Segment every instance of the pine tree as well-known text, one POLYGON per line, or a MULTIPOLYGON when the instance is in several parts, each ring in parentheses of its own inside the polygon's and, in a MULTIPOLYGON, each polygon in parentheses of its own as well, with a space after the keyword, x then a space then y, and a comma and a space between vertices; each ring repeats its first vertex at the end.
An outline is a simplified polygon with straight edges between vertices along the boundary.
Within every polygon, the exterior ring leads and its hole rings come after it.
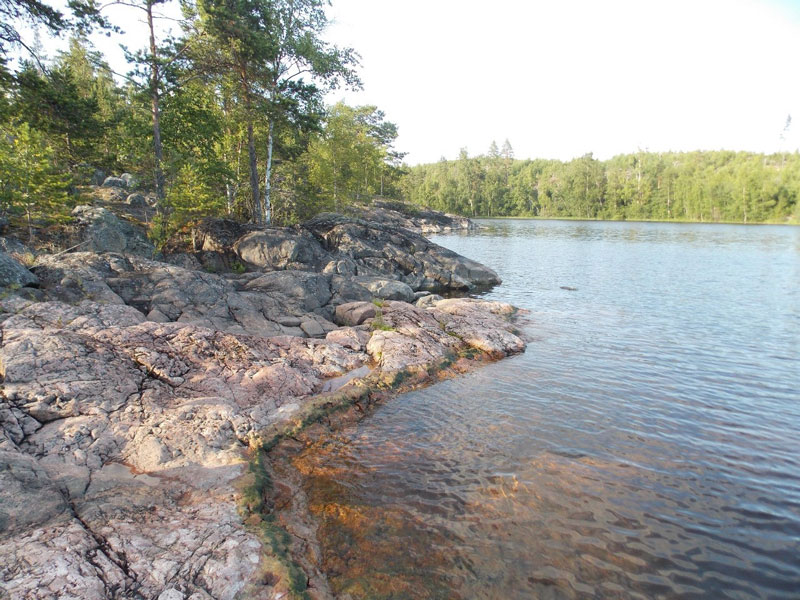
POLYGON ((59 171, 52 148, 47 145, 45 136, 24 123, 16 128, 4 127, 0 131, 0 201, 3 213, 24 217, 29 231, 29 238, 33 239, 33 229, 36 221, 49 222, 64 216, 66 212, 67 189, 68 179, 59 171))

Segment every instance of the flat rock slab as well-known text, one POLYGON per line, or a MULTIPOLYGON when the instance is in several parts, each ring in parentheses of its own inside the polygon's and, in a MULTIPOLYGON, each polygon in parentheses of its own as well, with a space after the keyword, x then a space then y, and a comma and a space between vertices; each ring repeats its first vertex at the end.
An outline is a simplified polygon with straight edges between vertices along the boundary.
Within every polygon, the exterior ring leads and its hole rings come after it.
POLYGON ((378 307, 366 302, 338 308, 366 324, 325 332, 325 320, 302 320, 308 334, 326 336, 320 340, 283 336, 268 339, 184 324, 149 322, 139 310, 123 303, 30 302, 12 296, 0 300, 0 306, 8 316, 1 322, 0 369, 4 378, 0 412, 0 591, 12 599, 73 597, 78 598, 234 598, 246 588, 259 597, 269 597, 287 583, 263 577, 266 549, 239 517, 237 479, 244 473, 244 449, 260 432, 290 420, 313 396, 371 368, 391 372, 437 363, 458 348, 472 345, 497 354, 516 352, 525 347, 504 318, 514 310, 505 304, 465 300, 440 301, 429 310, 389 300, 381 307, 384 329, 369 331, 368 321, 378 307))

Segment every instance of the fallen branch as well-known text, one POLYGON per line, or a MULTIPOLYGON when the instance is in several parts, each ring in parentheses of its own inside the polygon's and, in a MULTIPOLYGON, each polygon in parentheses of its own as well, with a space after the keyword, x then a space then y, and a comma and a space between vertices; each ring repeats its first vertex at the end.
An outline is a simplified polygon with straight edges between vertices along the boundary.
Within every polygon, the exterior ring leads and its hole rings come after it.
POLYGON ((82 242, 78 244, 64 250, 56 253, 51 256, 56 257, 66 253, 90 242, 91 241, 90 239, 82 242))

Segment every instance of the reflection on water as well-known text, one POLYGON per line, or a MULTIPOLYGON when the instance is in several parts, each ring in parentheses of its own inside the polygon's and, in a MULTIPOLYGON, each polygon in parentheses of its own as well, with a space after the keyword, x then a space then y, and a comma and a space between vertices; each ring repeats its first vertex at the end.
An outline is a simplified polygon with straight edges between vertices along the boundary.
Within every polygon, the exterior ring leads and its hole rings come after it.
POLYGON ((394 400, 361 423, 307 450, 294 463, 306 475, 310 509, 318 516, 326 569, 337 594, 366 598, 798 598, 800 582, 800 228, 657 224, 497 221, 476 235, 436 237, 435 241, 496 268, 505 283, 488 295, 528 307, 534 315, 527 353, 394 400))

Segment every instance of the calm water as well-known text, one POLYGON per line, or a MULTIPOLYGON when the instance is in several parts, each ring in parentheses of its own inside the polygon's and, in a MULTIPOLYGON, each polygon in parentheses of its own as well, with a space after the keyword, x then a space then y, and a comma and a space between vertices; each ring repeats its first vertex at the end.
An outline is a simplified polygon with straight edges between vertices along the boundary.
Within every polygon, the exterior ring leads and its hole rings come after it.
POLYGON ((326 567, 336 592, 360 598, 800 598, 800 228, 745 226, 537 221, 484 221, 485 229, 476 234, 433 237, 435 241, 496 268, 505 283, 487 295, 531 310, 528 352, 467 375, 391 401, 365 421, 300 457, 297 465, 307 473, 310 507, 320 517, 326 567))

